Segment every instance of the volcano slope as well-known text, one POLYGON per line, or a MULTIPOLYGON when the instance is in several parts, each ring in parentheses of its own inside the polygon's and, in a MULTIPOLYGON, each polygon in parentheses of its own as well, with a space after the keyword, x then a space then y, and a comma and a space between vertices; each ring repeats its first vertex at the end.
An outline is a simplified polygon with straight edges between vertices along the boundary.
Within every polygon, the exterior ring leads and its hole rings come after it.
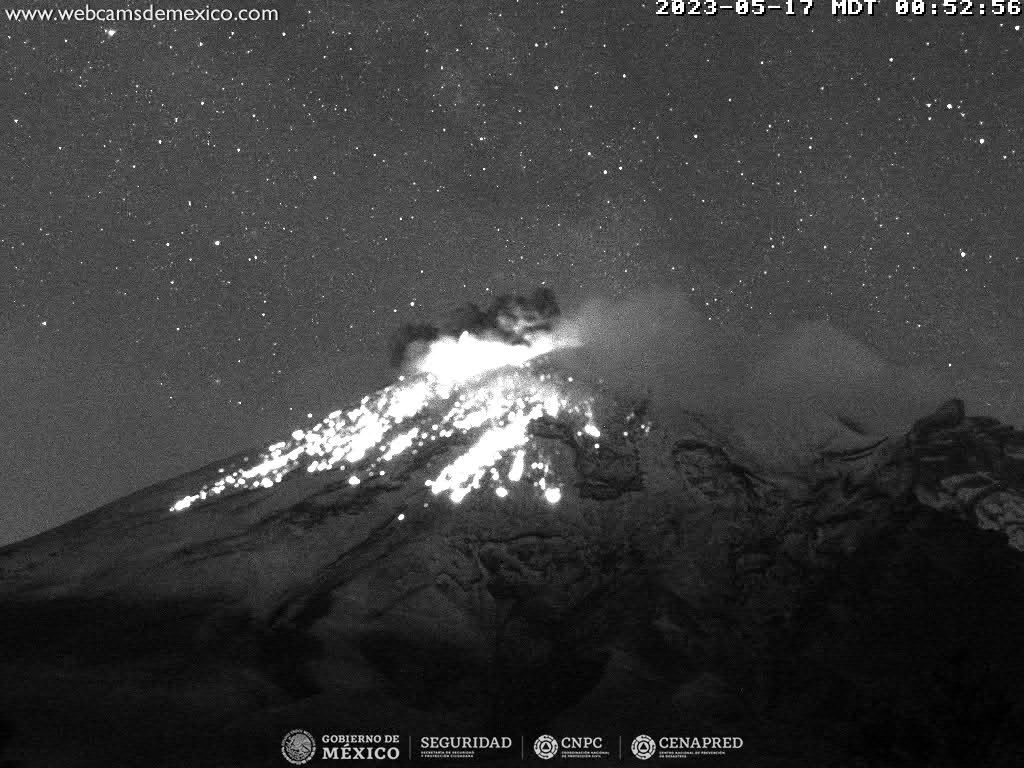
POLYGON ((784 470, 761 467, 727 428, 698 413, 669 428, 647 418, 642 403, 620 403, 563 375, 532 365, 453 389, 426 377, 409 379, 265 451, 242 455, 126 497, 45 534, 0 550, 0 764, 9 765, 282 766, 281 736, 295 727, 321 733, 483 734, 600 733, 740 736, 745 743, 734 764, 758 766, 1024 765, 1024 654, 1024 434, 990 419, 966 416, 961 401, 949 401, 901 435, 817 455, 784 470))

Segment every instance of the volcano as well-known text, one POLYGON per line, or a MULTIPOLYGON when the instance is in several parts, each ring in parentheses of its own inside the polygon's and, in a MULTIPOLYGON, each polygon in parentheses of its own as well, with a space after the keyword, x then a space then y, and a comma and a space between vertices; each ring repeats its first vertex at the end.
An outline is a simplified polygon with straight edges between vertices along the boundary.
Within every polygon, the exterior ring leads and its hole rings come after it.
POLYGON ((0 550, 0 765, 283 766, 281 738, 297 727, 315 735, 399 733, 403 749, 421 734, 512 735, 518 748, 493 764, 530 762, 529 744, 540 734, 618 734, 627 746, 640 734, 741 737, 741 751, 706 758, 717 765, 1024 765, 1024 657, 1024 432, 985 417, 967 416, 962 401, 952 399, 896 436, 869 437, 837 419, 847 439, 791 466, 766 465, 724 421, 692 411, 669 426, 650 416, 646 402, 609 393, 550 358, 559 343, 545 335, 522 342, 465 333, 440 339, 394 384, 284 440, 135 493, 44 534, 0 550))

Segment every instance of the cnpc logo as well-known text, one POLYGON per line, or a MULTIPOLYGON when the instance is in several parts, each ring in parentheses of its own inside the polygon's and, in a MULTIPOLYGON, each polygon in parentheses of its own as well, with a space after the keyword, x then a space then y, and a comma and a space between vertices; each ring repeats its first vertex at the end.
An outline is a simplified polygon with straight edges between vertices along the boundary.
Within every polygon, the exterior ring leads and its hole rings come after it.
POLYGON ((550 735, 545 734, 537 738, 534 744, 534 752, 543 759, 551 759, 558 753, 559 749, 572 751, 599 750, 603 748, 603 737, 589 737, 567 736, 557 739, 550 735))
POLYGON ((537 738, 534 743, 534 750, 538 757, 546 760, 554 757, 558 751, 558 745, 557 741, 553 736, 544 734, 537 738))

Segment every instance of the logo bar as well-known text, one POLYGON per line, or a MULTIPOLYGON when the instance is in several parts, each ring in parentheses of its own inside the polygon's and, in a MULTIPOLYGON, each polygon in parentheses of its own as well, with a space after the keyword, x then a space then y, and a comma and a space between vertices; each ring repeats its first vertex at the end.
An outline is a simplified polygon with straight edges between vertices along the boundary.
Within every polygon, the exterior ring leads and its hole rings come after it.
MULTIPOLYGON (((299 766, 326 761, 420 762, 445 765, 477 759, 515 758, 515 737, 510 735, 449 734, 417 735, 409 734, 405 740, 395 733, 346 734, 329 733, 316 737, 308 730, 297 728, 287 732, 281 742, 281 755, 287 764, 299 766)), ((519 761, 538 759, 554 764, 564 760, 590 759, 623 761, 623 736, 610 737, 605 735, 544 733, 533 738, 519 735, 519 761), (525 745, 529 739, 533 751, 528 754, 525 745)), ((732 754, 744 747, 743 738, 736 736, 713 736, 651 735, 643 733, 625 737, 632 757, 642 761, 677 760, 696 758, 710 758, 732 754)))

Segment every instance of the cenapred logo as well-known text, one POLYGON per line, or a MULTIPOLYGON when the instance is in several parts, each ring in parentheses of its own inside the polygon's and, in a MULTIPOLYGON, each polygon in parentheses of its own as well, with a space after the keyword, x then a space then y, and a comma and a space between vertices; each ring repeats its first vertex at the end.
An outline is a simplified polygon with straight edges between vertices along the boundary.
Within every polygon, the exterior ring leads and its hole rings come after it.
POLYGON ((537 738, 534 744, 534 750, 538 757, 546 760, 554 757, 558 751, 558 742, 553 736, 544 734, 537 738))
POLYGON ((646 760, 654 756, 656 749, 656 744, 653 738, 645 734, 640 734, 631 742, 631 750, 635 757, 642 760, 646 760))
POLYGON ((312 760, 315 755, 316 747, 314 737, 308 732, 302 729, 294 729, 286 734, 282 741, 281 751, 285 759, 293 765, 302 765, 312 760))

